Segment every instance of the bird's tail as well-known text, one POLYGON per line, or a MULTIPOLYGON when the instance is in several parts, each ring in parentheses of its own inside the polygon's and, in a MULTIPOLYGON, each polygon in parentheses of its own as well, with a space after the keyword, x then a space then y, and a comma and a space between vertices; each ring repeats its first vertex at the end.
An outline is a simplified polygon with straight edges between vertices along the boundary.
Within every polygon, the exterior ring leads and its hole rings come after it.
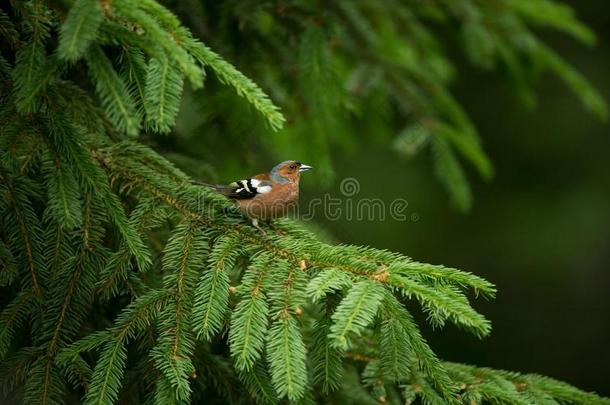
POLYGON ((235 191, 235 186, 227 185, 221 185, 213 184, 197 181, 193 181, 193 184, 201 185, 210 188, 219 193, 226 196, 231 196, 235 191))

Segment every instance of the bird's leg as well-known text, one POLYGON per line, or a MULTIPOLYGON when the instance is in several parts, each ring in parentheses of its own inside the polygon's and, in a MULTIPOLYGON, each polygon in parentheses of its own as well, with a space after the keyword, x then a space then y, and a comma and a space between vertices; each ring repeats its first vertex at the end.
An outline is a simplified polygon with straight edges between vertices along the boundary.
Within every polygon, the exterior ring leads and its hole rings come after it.
POLYGON ((284 233, 281 229, 274 225, 271 219, 269 220, 267 220, 267 225, 278 234, 280 235, 284 235, 284 233))
POLYGON ((259 226, 257 218, 253 218, 252 221, 252 225, 260 231, 263 236, 267 235, 266 234, 265 230, 259 226))

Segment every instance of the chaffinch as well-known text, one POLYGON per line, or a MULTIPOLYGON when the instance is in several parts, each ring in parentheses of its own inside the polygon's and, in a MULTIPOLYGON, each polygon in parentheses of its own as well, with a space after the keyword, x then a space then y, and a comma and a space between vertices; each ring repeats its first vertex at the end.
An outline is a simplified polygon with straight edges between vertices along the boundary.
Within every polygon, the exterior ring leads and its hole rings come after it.
POLYGON ((233 182, 228 185, 207 185, 222 194, 236 201, 236 205, 242 213, 252 220, 252 224, 263 233, 265 232, 259 225, 259 220, 267 221, 271 226, 271 220, 285 215, 298 203, 300 174, 313 168, 292 159, 278 164, 268 173, 259 174, 250 178, 233 182))

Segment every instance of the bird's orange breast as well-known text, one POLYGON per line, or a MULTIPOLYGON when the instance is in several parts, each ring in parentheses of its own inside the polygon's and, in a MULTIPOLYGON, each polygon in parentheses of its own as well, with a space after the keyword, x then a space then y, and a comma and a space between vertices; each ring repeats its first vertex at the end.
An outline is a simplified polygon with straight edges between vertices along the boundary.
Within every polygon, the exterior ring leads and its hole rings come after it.
POLYGON ((254 198, 246 200, 238 200, 237 204, 240 210, 248 217, 264 220, 268 220, 287 215, 290 211, 295 209, 297 204, 299 195, 298 184, 292 183, 284 184, 275 184, 270 192, 256 195, 254 198))

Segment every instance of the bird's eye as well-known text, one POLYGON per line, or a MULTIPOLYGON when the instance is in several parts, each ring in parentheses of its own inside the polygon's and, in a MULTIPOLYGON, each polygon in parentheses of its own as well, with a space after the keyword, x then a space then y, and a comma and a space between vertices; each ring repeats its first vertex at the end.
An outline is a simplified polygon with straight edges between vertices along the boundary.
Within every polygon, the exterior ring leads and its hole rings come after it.
POLYGON ((296 167, 296 165, 292 164, 291 166, 290 164, 290 169, 295 169, 296 167))

